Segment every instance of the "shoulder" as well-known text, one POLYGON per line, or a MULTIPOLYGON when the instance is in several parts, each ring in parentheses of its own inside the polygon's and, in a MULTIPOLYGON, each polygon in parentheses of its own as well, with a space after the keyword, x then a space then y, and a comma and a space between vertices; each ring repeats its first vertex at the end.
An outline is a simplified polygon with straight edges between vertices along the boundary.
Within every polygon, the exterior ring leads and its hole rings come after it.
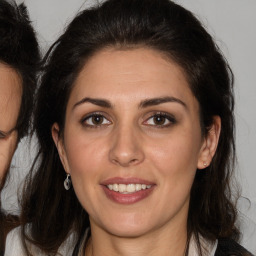
POLYGON ((215 254, 215 256, 254 256, 243 247, 233 240, 228 238, 220 238, 222 239, 218 239, 218 245, 215 254))
POLYGON ((21 229, 19 227, 14 229, 7 235, 6 241, 5 256, 11 256, 18 255, 22 256, 26 254, 25 253, 23 249, 20 232, 21 232, 21 229))
MULTIPOLYGON (((14 229, 8 234, 6 241, 6 248, 4 256, 18 256, 16 255, 23 256, 27 256, 26 252, 25 251, 21 237, 21 229, 22 228, 18 227, 14 229)), ((74 243, 75 237, 73 233, 71 233, 63 243, 60 247, 58 251, 58 255, 72 255, 72 254, 74 247, 74 243)), ((29 244, 27 244, 28 248, 32 254, 33 255, 41 256, 45 256, 47 255, 40 250, 40 249, 33 245, 29 244)))

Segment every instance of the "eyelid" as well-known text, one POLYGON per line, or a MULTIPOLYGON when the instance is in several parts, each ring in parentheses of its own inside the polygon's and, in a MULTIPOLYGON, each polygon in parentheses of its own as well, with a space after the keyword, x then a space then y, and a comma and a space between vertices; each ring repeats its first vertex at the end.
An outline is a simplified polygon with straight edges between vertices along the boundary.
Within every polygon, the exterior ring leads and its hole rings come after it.
POLYGON ((164 112, 160 111, 157 111, 149 114, 151 115, 145 119, 147 120, 143 121, 143 124, 153 127, 164 128, 168 127, 176 123, 177 121, 175 117, 174 116, 174 115, 164 112), (167 119, 170 122, 167 124, 159 125, 155 124, 155 125, 150 124, 146 124, 147 121, 157 116, 161 116, 167 119))
POLYGON ((84 126, 92 128, 98 128, 98 127, 107 125, 112 124, 111 118, 109 117, 105 117, 108 116, 107 114, 103 112, 100 112, 96 111, 98 112, 91 112, 82 117, 82 120, 81 118, 80 123, 84 126), (94 125, 84 123, 87 122, 85 121, 93 117, 95 116, 100 116, 107 120, 108 120, 108 124, 102 124, 96 125, 96 124, 94 125))
POLYGON ((0 131, 0 139, 6 138, 6 134, 0 131))
POLYGON ((15 129, 16 131, 16 127, 13 128, 7 132, 0 131, 0 139, 4 139, 8 137, 15 129))

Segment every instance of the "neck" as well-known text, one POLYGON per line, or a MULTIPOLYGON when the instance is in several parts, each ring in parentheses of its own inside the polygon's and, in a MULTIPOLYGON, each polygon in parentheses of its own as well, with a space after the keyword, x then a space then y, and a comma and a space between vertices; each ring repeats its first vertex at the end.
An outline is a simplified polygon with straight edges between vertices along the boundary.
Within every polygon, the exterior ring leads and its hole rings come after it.
POLYGON ((184 256, 185 254, 187 242, 187 232, 186 225, 180 225, 173 229, 169 229, 169 228, 165 226, 153 231, 149 232, 145 235, 138 236, 134 237, 122 237, 116 236, 105 231, 95 225, 91 225, 91 238, 87 246, 85 256, 106 256, 110 255, 115 256, 142 256, 146 255, 150 256, 169 255, 184 256))

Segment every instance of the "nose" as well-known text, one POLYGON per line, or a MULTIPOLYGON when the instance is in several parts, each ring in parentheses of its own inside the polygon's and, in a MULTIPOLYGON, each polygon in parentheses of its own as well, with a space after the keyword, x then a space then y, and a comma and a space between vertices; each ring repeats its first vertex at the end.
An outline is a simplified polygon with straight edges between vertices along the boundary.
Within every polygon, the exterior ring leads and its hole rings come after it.
POLYGON ((143 162, 145 156, 144 155, 142 144, 142 138, 138 135, 139 131, 136 131, 136 128, 132 127, 119 127, 114 133, 111 141, 111 145, 109 153, 109 160, 113 163, 119 165, 123 167, 127 167, 137 165, 142 162, 143 162))

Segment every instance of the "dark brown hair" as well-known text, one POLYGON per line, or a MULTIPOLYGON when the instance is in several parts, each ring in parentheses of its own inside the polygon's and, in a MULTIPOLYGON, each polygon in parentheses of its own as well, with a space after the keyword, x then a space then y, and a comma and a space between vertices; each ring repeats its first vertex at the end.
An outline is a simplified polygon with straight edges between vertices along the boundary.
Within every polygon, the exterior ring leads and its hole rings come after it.
MULTIPOLYGON (((39 49, 34 30, 33 29, 30 23, 27 10, 24 4, 18 6, 14 2, 2 0, 0 2, 0 62, 14 69, 19 75, 22 81, 22 99, 16 127, 18 131, 18 140, 28 134, 33 106, 33 98, 36 87, 36 72, 39 60, 39 49)), ((1 208, 1 201, 0 204, 0 256, 4 249, 4 242, 7 232, 18 224, 17 217, 9 215, 7 217, 1 208)), ((8 170, 5 170, 5 175, 0 182, 0 190, 1 192, 8 174, 8 170)))
POLYGON ((221 131, 218 148, 210 166, 203 170, 198 170, 192 189, 188 221, 188 238, 194 233, 200 249, 199 235, 211 241, 223 237, 231 237, 238 240, 239 233, 235 225, 236 215, 236 210, 231 198, 230 180, 234 168, 235 156, 233 103, 233 75, 225 59, 211 37, 192 13, 180 6, 168 0, 109 0, 98 7, 81 12, 71 23, 63 34, 50 49, 45 58, 44 70, 40 88, 38 92, 34 127, 39 140, 39 150, 37 158, 27 181, 22 208, 23 234, 23 239, 31 242, 48 254, 55 255, 60 245, 66 238, 71 230, 78 236, 77 245, 72 255, 76 255, 76 250, 79 246, 80 239, 89 225, 88 215, 78 201, 73 189, 66 193, 63 186, 65 174, 51 135, 51 127, 56 121, 59 125, 62 133, 64 128, 66 107, 73 84, 85 62, 98 51, 106 47, 126 49, 130 47, 147 47, 159 51, 182 67, 186 75, 192 91, 199 102, 202 132, 204 136, 213 122, 213 116, 220 116, 222 121, 221 131), (26 233, 25 227, 26 223, 31 223, 30 234, 26 233))
POLYGON ((36 72, 38 68, 38 64, 40 59, 39 48, 34 30, 30 23, 28 13, 25 5, 23 4, 16 6, 15 2, 11 3, 1 0, 0 3, 0 62, 5 63, 16 71, 20 75, 22 82, 22 99, 21 106, 17 122, 18 137, 21 139, 28 134, 33 107, 33 97, 36 87, 37 82, 36 79, 36 72))

